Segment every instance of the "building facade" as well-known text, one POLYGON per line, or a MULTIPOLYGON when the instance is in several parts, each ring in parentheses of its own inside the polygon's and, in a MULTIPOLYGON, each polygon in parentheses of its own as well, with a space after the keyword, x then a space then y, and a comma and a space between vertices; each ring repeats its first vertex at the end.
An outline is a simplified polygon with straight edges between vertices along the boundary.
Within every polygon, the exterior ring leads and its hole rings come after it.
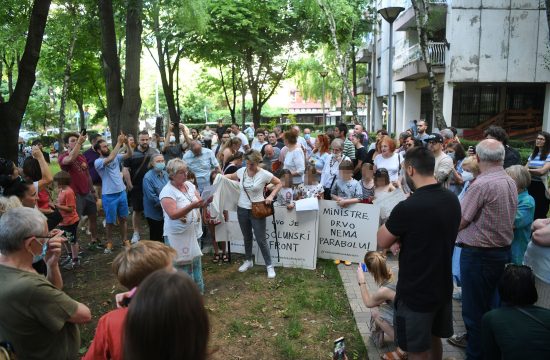
MULTIPOLYGON (((544 1, 534 0, 424 0, 430 2, 430 36, 428 47, 433 70, 440 86, 439 91, 444 116, 447 126, 453 126, 473 135, 483 127, 493 123, 502 125, 512 134, 529 136, 533 131, 541 128, 550 130, 550 48, 548 26, 544 1)), ((422 58, 418 40, 415 12, 409 0, 377 1, 378 9, 390 6, 400 6, 404 8, 393 24, 393 124, 392 128, 399 132, 410 127, 413 120, 426 119, 430 124, 430 132, 435 128, 431 95, 425 63, 422 58)), ((378 14, 376 33, 358 54, 357 60, 370 62, 369 72, 361 89, 368 88, 365 93, 371 94, 371 129, 382 127, 384 107, 387 103, 389 74, 389 24, 378 14)))

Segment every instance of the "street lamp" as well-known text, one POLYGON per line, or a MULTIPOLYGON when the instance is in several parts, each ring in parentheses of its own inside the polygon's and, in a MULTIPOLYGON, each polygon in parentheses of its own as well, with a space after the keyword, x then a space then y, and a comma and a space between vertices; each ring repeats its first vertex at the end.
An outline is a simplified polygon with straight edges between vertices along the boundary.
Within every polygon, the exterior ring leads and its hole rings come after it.
POLYGON ((323 134, 325 131, 326 122, 325 111, 325 79, 328 74, 328 71, 324 70, 323 70, 319 72, 319 73, 322 78, 322 114, 323 130, 323 134))
POLYGON ((378 13, 390 24, 389 31, 389 68, 388 75, 389 73, 388 82, 388 108, 387 112, 388 118, 388 127, 387 131, 391 136, 392 128, 392 93, 393 71, 393 56, 392 52, 393 44, 393 23, 401 12, 405 10, 403 7, 387 7, 378 10, 378 13))

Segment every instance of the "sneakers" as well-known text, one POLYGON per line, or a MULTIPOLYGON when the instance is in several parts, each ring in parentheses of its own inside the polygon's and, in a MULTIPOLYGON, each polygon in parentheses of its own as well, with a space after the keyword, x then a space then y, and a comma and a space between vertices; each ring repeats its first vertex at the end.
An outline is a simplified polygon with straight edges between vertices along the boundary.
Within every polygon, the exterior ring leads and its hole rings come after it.
POLYGON ((80 266, 80 260, 78 257, 77 259, 73 259, 73 260, 69 262, 65 265, 62 267, 66 270, 73 270, 78 267, 80 266))
POLYGON ((275 274, 274 266, 272 265, 266 267, 267 271, 267 275, 268 279, 272 279, 276 277, 276 272, 275 274))
POLYGON ((463 348, 466 348, 467 346, 467 333, 462 333, 464 334, 456 334, 447 339, 447 342, 452 345, 463 348))
POLYGON ((104 254, 110 254, 112 253, 112 249, 113 247, 112 243, 107 243, 107 244, 104 250, 104 254))
POLYGON ((93 241, 88 244, 87 248, 89 251, 98 250, 99 250, 103 249, 102 245, 98 242, 100 241, 93 241))
POLYGON ((137 243, 140 239, 140 235, 139 232, 134 232, 132 237, 131 239, 131 243, 133 244, 137 243))
POLYGON ((251 260, 245 260, 243 264, 239 267, 238 271, 240 272, 244 272, 253 267, 253 261, 251 260))

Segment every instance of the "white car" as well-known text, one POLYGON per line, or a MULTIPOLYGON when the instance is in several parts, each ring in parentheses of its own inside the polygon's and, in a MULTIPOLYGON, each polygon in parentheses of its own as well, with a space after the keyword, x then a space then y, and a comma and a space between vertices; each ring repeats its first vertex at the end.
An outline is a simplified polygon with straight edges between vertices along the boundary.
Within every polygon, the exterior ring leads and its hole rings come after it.
POLYGON ((19 132, 19 136, 22 137, 25 142, 29 141, 31 139, 39 137, 40 135, 39 133, 32 131, 22 130, 19 132))

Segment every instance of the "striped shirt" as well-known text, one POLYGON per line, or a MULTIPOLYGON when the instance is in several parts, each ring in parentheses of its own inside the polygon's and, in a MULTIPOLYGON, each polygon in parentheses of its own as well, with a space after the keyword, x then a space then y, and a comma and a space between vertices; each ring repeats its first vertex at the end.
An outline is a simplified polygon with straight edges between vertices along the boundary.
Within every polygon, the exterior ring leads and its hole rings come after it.
MULTIPOLYGON (((545 164, 545 163, 550 161, 550 154, 548 155, 544 161, 540 159, 540 152, 533 158, 532 159, 532 154, 529 156, 528 161, 528 168, 533 169, 538 169, 542 168, 545 164)), ((542 181, 540 176, 532 174, 531 175, 531 180, 534 181, 542 181)))
POLYGON ((462 209, 462 218, 470 224, 458 233, 457 242, 476 247, 505 247, 511 244, 513 237, 513 228, 518 200, 516 184, 506 173, 502 167, 493 167, 481 173, 470 185, 461 203, 462 209))
POLYGON ((344 155, 349 157, 351 160, 355 160, 355 153, 356 149, 352 142, 348 139, 346 138, 344 142, 344 146, 343 151, 344 155))

